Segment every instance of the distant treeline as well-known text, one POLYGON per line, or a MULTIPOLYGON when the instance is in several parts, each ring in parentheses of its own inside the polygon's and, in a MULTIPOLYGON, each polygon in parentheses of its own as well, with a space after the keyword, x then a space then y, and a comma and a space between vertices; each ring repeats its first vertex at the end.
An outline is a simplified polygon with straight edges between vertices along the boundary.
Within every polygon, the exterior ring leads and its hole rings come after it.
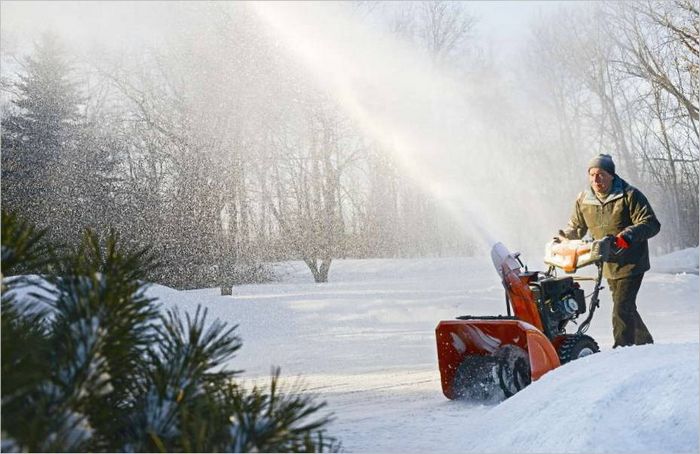
MULTIPOLYGON (((44 35, 14 74, 3 74, 2 87, 10 102, 2 106, 2 205, 47 230, 52 239, 72 244, 78 241, 81 228, 115 229, 127 243, 152 244, 164 263, 152 280, 175 287, 191 287, 258 281, 272 278, 262 262, 303 258, 317 281, 325 281, 334 257, 389 257, 472 254, 477 244, 440 205, 403 174, 397 162, 358 128, 329 95, 314 87, 276 46, 260 38, 264 33, 241 5, 208 4, 198 9, 175 5, 192 18, 190 33, 175 33, 156 47, 146 46, 117 53, 106 51, 76 57, 57 35, 44 35)), ((533 26, 526 63, 517 71, 529 81, 522 88, 528 102, 505 113, 499 122, 520 133, 502 136, 522 155, 513 156, 523 172, 541 167, 561 169, 540 184, 544 199, 566 219, 573 200, 566 191, 580 184, 587 160, 598 151, 613 152, 626 179, 642 188, 653 201, 664 226, 656 245, 665 251, 698 244, 698 12, 691 1, 602 4, 578 14, 558 13, 533 26)), ((469 12, 469 3, 429 2, 383 4, 371 9, 362 1, 356 8, 367 8, 365 17, 381 15, 388 29, 432 55, 436 64, 451 64, 465 79, 499 78, 499 69, 472 39, 478 21, 469 12)), ((507 90, 493 96, 508 97, 507 90)))

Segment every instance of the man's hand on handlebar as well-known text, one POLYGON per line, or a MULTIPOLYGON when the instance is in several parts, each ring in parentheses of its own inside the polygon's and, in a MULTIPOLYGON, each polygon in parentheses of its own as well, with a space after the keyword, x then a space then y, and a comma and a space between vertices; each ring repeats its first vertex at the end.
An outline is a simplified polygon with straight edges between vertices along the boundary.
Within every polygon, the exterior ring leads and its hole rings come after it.
POLYGON ((555 243, 559 243, 567 241, 566 235, 563 230, 559 230, 557 235, 552 238, 552 241, 555 243))

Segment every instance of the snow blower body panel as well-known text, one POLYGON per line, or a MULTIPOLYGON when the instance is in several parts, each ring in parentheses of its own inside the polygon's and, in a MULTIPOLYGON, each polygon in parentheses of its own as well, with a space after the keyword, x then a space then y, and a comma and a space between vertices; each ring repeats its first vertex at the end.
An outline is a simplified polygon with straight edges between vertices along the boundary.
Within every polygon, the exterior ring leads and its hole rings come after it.
POLYGON ((488 400, 502 392, 508 397, 509 389, 527 385, 531 380, 536 380, 553 368, 559 366, 559 359, 556 351, 548 339, 536 327, 517 319, 480 317, 478 318, 441 321, 436 328, 436 335, 438 347, 438 359, 443 394, 449 399, 470 398, 477 400, 488 400), (511 376, 518 366, 527 369, 519 371, 522 375, 518 384, 508 382, 507 377, 511 376), (471 381, 484 396, 476 395, 465 381, 471 381), (464 371, 465 366, 471 370, 464 371))
POLYGON ((508 316, 460 316, 455 320, 441 321, 436 328, 437 353, 443 394, 449 399, 496 400, 509 397, 546 373, 570 358, 560 356, 560 346, 571 346, 573 339, 587 329, 598 301, 603 260, 609 255, 610 247, 608 239, 606 244, 576 241, 547 245, 545 261, 551 267, 547 273, 528 271, 520 261, 518 253, 512 254, 500 242, 494 245, 491 252, 492 261, 501 278, 505 290, 508 316), (598 264, 598 275, 592 296, 590 313, 576 334, 567 334, 564 327, 586 311, 586 300, 583 291, 572 276, 557 277, 554 273, 555 266, 569 273, 589 264, 598 264))

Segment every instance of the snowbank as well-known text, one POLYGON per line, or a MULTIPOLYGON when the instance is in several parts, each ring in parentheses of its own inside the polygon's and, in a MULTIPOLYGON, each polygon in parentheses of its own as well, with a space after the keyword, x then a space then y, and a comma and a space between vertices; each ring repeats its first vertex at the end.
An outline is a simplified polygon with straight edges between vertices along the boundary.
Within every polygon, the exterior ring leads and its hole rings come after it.
POLYGON ((653 257, 651 261, 651 271, 659 273, 687 273, 698 274, 700 265, 700 247, 694 247, 676 251, 672 253, 657 257, 653 257))
POLYGON ((699 401, 698 396, 698 344, 678 344, 674 345, 654 345, 616 349, 580 359, 554 370, 518 394, 495 407, 480 419, 480 429, 497 436, 486 439, 465 437, 465 443, 476 440, 475 452, 571 452, 604 453, 618 452, 635 453, 661 452, 674 453, 698 452, 699 401))

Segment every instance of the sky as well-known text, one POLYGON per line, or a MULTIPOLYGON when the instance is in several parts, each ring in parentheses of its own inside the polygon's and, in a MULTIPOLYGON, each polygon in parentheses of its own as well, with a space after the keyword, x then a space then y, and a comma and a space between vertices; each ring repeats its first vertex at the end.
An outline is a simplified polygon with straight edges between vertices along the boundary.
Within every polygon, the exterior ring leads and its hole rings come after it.
POLYGON ((583 7, 592 2, 584 1, 473 1, 468 4, 469 9, 480 19, 477 25, 477 38, 499 58, 501 62, 506 61, 517 55, 523 40, 527 38, 530 22, 538 16, 565 6, 570 7, 574 6, 583 7))
MULTIPOLYGON (((82 30, 94 28, 121 37, 121 31, 127 30, 145 19, 144 11, 161 9, 167 2, 102 1, 98 2, 56 1, 29 1, 3 0, 0 4, 2 30, 4 39, 2 45, 5 50, 25 46, 24 38, 49 27, 59 27, 62 31, 78 37, 82 30)), ((480 18, 477 28, 481 39, 506 52, 518 46, 518 42, 526 35, 529 21, 540 13, 555 9, 563 5, 577 5, 582 6, 591 2, 555 1, 471 1, 467 7, 480 18)))

